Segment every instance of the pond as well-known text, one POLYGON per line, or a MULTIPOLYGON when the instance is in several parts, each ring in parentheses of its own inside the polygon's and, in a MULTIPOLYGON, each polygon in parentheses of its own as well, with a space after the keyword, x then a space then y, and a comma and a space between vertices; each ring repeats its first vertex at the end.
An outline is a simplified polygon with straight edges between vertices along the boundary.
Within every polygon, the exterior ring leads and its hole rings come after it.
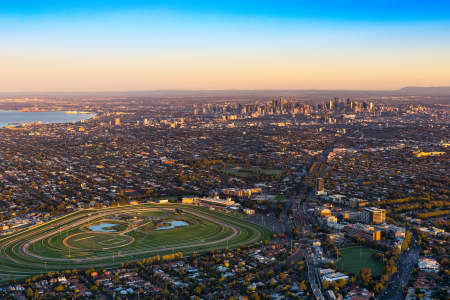
POLYGON ((177 227, 181 227, 189 225, 187 222, 183 221, 175 220, 171 220, 173 221, 164 221, 164 223, 168 223, 170 225, 164 226, 162 226, 155 229, 156 230, 165 230, 172 229, 177 227))
POLYGON ((117 232, 115 231, 117 230, 110 228, 115 226, 119 224, 107 223, 101 223, 99 224, 93 225, 88 228, 92 231, 101 232, 117 232))

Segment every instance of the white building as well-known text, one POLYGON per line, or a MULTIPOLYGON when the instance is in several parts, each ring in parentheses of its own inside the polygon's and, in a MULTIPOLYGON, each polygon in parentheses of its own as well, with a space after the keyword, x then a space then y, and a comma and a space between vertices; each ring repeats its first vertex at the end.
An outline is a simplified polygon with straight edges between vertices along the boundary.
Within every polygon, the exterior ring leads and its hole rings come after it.
POLYGON ((204 203, 216 205, 225 206, 230 207, 228 206, 232 206, 236 203, 230 199, 232 198, 222 199, 221 199, 217 196, 218 197, 208 198, 198 198, 199 202, 204 203))
POLYGON ((347 282, 349 278, 350 277, 342 273, 338 272, 331 272, 333 273, 328 273, 323 275, 322 277, 322 281, 332 282, 336 282, 342 279, 346 281, 347 282))
POLYGON ((439 272, 439 268, 440 266, 438 262, 435 259, 431 258, 421 258, 419 261, 418 266, 420 270, 430 272, 439 272))

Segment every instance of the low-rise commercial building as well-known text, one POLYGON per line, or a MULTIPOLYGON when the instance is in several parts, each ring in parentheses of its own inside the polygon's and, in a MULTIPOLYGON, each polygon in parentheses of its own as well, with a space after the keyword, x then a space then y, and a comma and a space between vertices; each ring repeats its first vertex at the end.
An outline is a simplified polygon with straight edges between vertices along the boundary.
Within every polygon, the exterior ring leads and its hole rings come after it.
POLYGON ((332 269, 320 269, 319 271, 322 281, 332 282, 336 282, 342 279, 346 281, 348 281, 349 278, 350 277, 342 273, 338 272, 332 269))
POLYGON ((367 240, 378 241, 381 239, 381 231, 375 229, 374 227, 358 223, 357 224, 347 225, 345 228, 346 233, 351 236, 354 237, 359 237, 363 238, 367 240))
POLYGON ((439 268, 440 266, 438 262, 435 259, 431 258, 421 258, 419 261, 418 266, 420 270, 430 272, 435 272, 435 273, 439 272, 439 268))

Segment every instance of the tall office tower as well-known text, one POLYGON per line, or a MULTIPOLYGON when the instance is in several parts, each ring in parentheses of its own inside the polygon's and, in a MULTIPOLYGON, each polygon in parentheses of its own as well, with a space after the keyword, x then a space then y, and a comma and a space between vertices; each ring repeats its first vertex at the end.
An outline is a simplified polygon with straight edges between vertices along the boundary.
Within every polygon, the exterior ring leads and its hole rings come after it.
POLYGON ((359 102, 358 101, 354 101, 353 105, 354 109, 354 112, 359 112, 360 111, 359 106, 359 102))
POLYGON ((272 111, 275 111, 277 106, 277 101, 278 100, 274 99, 272 101, 272 111))
POLYGON ((148 126, 149 124, 149 122, 147 118, 145 118, 143 124, 145 125, 143 126, 148 126))
POLYGON ((115 126, 120 126, 121 124, 120 118, 115 118, 115 123, 114 121, 115 126))
POLYGON ((372 111, 373 110, 373 106, 374 106, 373 102, 370 102, 369 105, 369 111, 372 111))

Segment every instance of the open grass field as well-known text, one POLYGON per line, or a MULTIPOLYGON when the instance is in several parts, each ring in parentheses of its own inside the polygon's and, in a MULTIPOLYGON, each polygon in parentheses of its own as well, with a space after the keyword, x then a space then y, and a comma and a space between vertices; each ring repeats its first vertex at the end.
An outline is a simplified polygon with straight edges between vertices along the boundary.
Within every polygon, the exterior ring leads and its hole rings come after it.
POLYGON ((350 274, 358 275, 361 268, 371 268, 372 276, 374 277, 382 275, 383 266, 377 261, 371 258, 372 254, 379 252, 373 249, 368 248, 359 246, 360 247, 355 247, 345 248, 339 249, 342 255, 336 264, 337 268, 342 271, 350 274))
POLYGON ((222 173, 229 175, 245 178, 257 175, 259 173, 270 176, 275 176, 283 173, 283 171, 282 170, 272 169, 266 169, 257 167, 253 167, 247 168, 239 165, 231 164, 222 169, 222 173))
POLYGON ((81 210, 34 227, 22 232, 0 239, 0 281, 4 281, 57 270, 78 269, 93 267, 109 267, 155 255, 176 252, 187 254, 229 247, 233 248, 257 243, 269 238, 272 234, 268 229, 249 223, 237 217, 199 207, 171 204, 143 204, 114 208, 81 210), (161 225, 165 228, 174 221, 181 222, 184 226, 160 230, 161 225), (175 213, 175 208, 181 208, 183 213, 175 213))

